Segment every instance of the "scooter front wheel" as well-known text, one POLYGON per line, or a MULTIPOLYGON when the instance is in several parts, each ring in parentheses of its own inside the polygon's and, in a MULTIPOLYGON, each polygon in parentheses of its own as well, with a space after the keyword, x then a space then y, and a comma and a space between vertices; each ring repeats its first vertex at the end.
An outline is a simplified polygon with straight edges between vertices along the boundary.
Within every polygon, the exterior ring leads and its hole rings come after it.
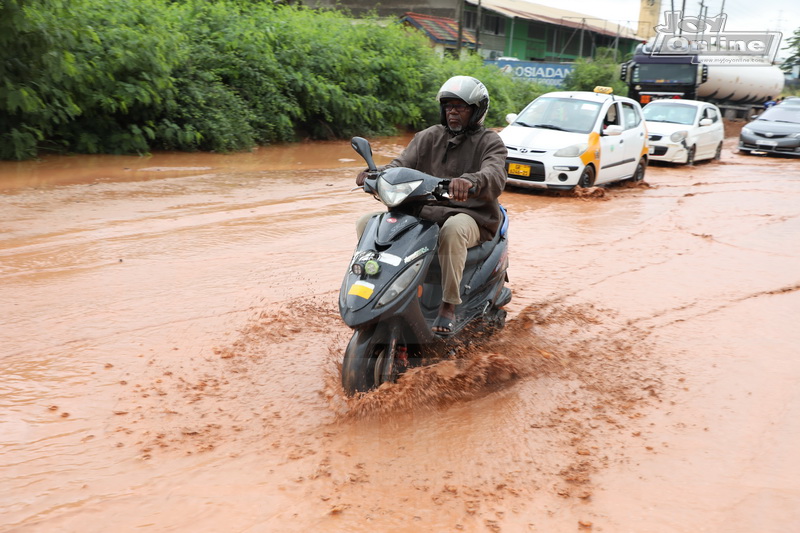
POLYGON ((342 365, 342 385, 346 394, 351 396, 359 392, 365 392, 380 385, 380 378, 376 381, 376 362, 385 347, 374 340, 375 326, 356 330, 346 348, 342 365))

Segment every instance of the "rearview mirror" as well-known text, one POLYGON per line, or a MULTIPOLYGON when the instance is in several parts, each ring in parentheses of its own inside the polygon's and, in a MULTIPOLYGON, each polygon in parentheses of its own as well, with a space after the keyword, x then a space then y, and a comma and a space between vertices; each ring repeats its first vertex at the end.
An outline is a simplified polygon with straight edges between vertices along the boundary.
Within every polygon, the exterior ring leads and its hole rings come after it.
POLYGON ((377 169, 372 158, 372 151, 370 143, 365 139, 361 137, 353 137, 351 140, 351 145, 356 152, 364 159, 367 164, 369 171, 375 172, 377 169))
POLYGON ((518 114, 514 113, 509 113, 511 114, 507 114, 505 118, 506 118, 507 123, 510 124, 514 122, 518 117, 518 114))

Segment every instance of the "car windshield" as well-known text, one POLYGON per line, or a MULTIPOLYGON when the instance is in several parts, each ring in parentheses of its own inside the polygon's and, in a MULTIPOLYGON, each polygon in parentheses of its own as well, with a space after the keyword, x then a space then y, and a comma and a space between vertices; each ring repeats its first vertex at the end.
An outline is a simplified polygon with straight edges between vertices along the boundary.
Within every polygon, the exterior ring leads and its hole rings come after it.
POLYGON ((783 122, 800 124, 800 106, 773 106, 762 113, 756 120, 761 121, 783 122))
POLYGON ((587 133, 592 130, 597 120, 601 107, 601 103, 569 98, 540 97, 523 110, 513 124, 526 127, 549 129, 572 132, 587 133))
POLYGON ((668 103, 652 103, 645 106, 643 110, 644 117, 646 121, 655 122, 661 122, 688 125, 693 124, 698 110, 697 107, 684 104, 668 103))

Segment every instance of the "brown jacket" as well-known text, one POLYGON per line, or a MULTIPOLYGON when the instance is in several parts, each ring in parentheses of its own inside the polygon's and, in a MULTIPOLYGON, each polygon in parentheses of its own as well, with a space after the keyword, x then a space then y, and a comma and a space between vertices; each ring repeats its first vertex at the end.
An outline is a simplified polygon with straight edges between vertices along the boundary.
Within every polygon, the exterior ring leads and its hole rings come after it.
POLYGON ((401 167, 412 168, 440 178, 452 179, 460 177, 469 180, 477 189, 476 193, 464 202, 453 202, 453 207, 437 206, 426 206, 421 213, 423 217, 440 223, 458 212, 467 213, 475 219, 480 229, 480 237, 482 241, 490 240, 498 229, 501 219, 498 198, 505 186, 507 175, 505 169, 507 150, 498 133, 482 128, 474 133, 451 136, 443 125, 434 125, 416 134, 401 155, 382 168, 401 167))

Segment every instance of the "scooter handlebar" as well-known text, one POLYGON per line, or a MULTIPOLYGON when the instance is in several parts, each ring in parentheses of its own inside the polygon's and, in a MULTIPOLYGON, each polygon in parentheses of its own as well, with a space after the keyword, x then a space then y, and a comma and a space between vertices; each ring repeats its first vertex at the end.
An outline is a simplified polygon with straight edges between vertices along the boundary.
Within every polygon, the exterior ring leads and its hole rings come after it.
MULTIPOLYGON (((443 193, 447 193, 449 196, 449 186, 452 180, 447 179, 443 179, 441 183, 443 193)), ((477 193, 477 188, 474 185, 467 190, 469 198, 473 196, 477 193)))
MULTIPOLYGON (((369 141, 362 137, 353 137, 351 140, 351 145, 356 152, 361 156, 368 165, 367 174, 362 186, 363 191, 374 195, 377 191, 373 181, 377 179, 379 173, 372 157, 372 150, 369 141)), ((449 191, 450 179, 441 179, 437 190, 434 194, 439 197, 449 198, 449 191)), ((474 196, 478 190, 473 186, 468 189, 468 196, 474 196)))

